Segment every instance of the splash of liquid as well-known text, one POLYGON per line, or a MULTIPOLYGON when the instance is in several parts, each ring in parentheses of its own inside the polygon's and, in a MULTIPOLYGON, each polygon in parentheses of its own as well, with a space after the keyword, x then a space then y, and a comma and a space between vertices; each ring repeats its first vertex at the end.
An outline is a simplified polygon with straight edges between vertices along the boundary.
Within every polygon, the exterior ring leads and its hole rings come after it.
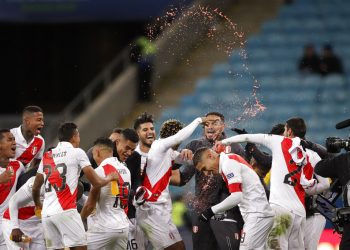
MULTIPOLYGON (((244 47, 246 44, 245 34, 230 18, 217 8, 213 9, 207 6, 195 5, 189 8, 172 8, 166 11, 164 16, 156 18, 155 22, 148 25, 147 31, 147 35, 150 41, 154 41, 159 34, 167 34, 171 39, 168 45, 168 56, 174 56, 173 48, 179 48, 187 39, 191 39, 188 35, 190 30, 194 34, 204 34, 202 38, 196 44, 193 49, 194 50, 209 42, 214 43, 217 50, 224 53, 230 57, 234 51, 238 53, 243 62, 242 64, 243 72, 250 77, 252 86, 250 95, 246 97, 241 94, 234 97, 236 93, 232 93, 232 99, 229 104, 232 109, 237 109, 237 105, 243 107, 243 111, 238 111, 239 115, 235 119, 230 121, 234 124, 251 119, 266 109, 259 97, 260 83, 251 72, 247 64, 248 56, 244 47), (179 28, 173 28, 175 23, 179 28), (187 22, 182 22, 185 18, 187 22)), ((208 109, 219 110, 224 107, 227 108, 228 104, 219 98, 213 104, 208 106, 208 109)), ((192 67, 191 59, 189 55, 184 53, 179 56, 187 67, 192 67)), ((233 68, 228 70, 227 76, 243 76, 236 72, 238 69, 233 68)), ((210 56, 208 53, 207 58, 202 58, 208 61, 210 56)), ((214 84, 213 91, 217 88, 214 84)), ((165 58, 163 63, 167 63, 165 58)))

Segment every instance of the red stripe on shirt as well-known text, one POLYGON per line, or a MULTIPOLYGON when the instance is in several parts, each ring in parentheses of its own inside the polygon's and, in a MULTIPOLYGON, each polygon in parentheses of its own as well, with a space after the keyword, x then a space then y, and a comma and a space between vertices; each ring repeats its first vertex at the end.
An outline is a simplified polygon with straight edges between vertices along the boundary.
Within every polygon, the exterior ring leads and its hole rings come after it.
POLYGON ((48 152, 44 154, 43 161, 43 165, 45 166, 44 170, 46 175, 48 175, 48 171, 47 167, 51 167, 51 174, 48 179, 48 181, 51 185, 52 187, 52 191, 55 191, 57 196, 59 202, 63 210, 66 210, 76 208, 76 199, 78 188, 76 187, 75 191, 71 194, 70 188, 66 182, 66 184, 65 188, 61 191, 56 191, 57 190, 53 188, 55 184, 57 188, 62 186, 62 177, 61 177, 59 172, 56 168, 56 165, 52 157, 51 152, 48 152))
MULTIPOLYGON (((290 173, 297 170, 299 168, 298 167, 294 162, 291 155, 288 150, 291 148, 293 142, 290 138, 286 138, 281 142, 281 146, 285 161, 289 173, 290 173)), ((300 183, 301 171, 298 172, 291 177, 290 177, 293 182, 294 180, 296 184, 293 187, 300 201, 303 205, 305 208, 305 191, 301 185, 300 183)))
MULTIPOLYGON (((19 208, 18 213, 18 219, 25 220, 26 220, 34 216, 35 216, 35 206, 28 206, 30 207, 25 207, 19 208)), ((10 220, 10 214, 9 209, 7 209, 4 214, 3 218, 10 220)))
POLYGON ((164 190, 165 190, 169 183, 171 175, 172 175, 172 167, 170 166, 167 172, 159 179, 157 183, 156 182, 154 186, 153 187, 147 175, 147 172, 146 172, 143 184, 152 194, 151 197, 146 201, 154 202, 158 200, 164 190))
MULTIPOLYGON (((103 166, 104 172, 106 176, 112 173, 116 172, 118 176, 118 181, 119 191, 121 186, 122 187, 124 183, 124 181, 122 177, 118 171, 117 171, 115 167, 109 164, 107 164, 103 166)), ((128 208, 127 206, 124 210, 127 215, 128 212, 128 208)))
POLYGON ((239 155, 235 154, 228 154, 228 157, 231 159, 238 161, 238 162, 243 164, 247 166, 252 169, 254 168, 244 159, 244 158, 239 155))
POLYGON ((43 141, 42 139, 38 137, 34 137, 34 138, 33 142, 26 148, 26 150, 16 159, 26 165, 33 160, 33 159, 43 146, 43 141))
POLYGON ((1 204, 5 201, 9 194, 13 186, 16 181, 17 175, 17 171, 20 167, 20 163, 17 161, 10 161, 9 164, 6 169, 10 169, 8 168, 12 167, 14 173, 9 182, 0 184, 0 204, 1 204))
POLYGON ((223 178, 230 193, 237 192, 242 192, 242 187, 241 183, 235 183, 229 184, 227 179, 225 175, 226 174, 221 173, 223 174, 221 174, 223 178))

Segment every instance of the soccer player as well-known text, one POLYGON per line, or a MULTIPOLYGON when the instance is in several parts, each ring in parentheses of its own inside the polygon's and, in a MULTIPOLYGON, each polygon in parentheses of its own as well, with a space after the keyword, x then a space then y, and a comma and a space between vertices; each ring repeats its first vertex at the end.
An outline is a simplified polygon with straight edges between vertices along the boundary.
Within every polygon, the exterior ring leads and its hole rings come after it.
MULTIPOLYGON (((171 181, 171 185, 183 186, 187 183, 195 176, 195 200, 193 204, 192 220, 193 226, 192 234, 193 250, 212 249, 230 250, 239 248, 239 239, 243 221, 240 213, 238 207, 233 208, 221 215, 215 217, 220 217, 220 220, 212 219, 209 224, 198 220, 198 215, 211 206, 218 203, 227 197, 229 193, 224 182, 220 176, 207 176, 198 170, 191 164, 187 164, 180 170, 174 170, 172 174, 171 181)), ((226 138, 225 131, 225 119, 224 115, 218 112, 210 112, 206 114, 207 121, 203 126, 204 137, 193 140, 184 147, 194 152, 201 147, 213 147, 216 141, 226 138)), ((243 156, 245 154, 244 150, 239 144, 235 143, 227 147, 228 151, 243 156)))
POLYGON ((40 135, 42 129, 44 125, 44 119, 43 112, 41 108, 37 106, 28 106, 23 109, 22 116, 22 123, 19 127, 11 129, 11 133, 14 135, 16 142, 16 153, 15 158, 20 161, 21 161, 24 166, 29 167, 31 162, 33 161, 33 167, 38 166, 43 156, 45 145, 44 139, 40 135))
MULTIPOLYGON (((41 220, 35 213, 35 208, 32 196, 32 187, 36 176, 33 176, 12 196, 9 203, 9 207, 5 212, 2 221, 2 230, 4 234, 5 241, 8 249, 15 250, 29 249, 34 250, 44 250, 46 249, 42 227, 41 220), (31 242, 22 242, 22 237, 25 235, 31 238, 31 242)), ((40 192, 40 200, 43 200, 44 196, 44 189, 42 185, 40 192)))
MULTIPOLYGON (((1 219, 5 211, 8 207, 9 202, 11 197, 14 195, 19 175, 24 172, 25 168, 21 162, 16 160, 10 160, 15 158, 16 150, 16 145, 15 138, 11 132, 7 129, 0 129, 0 178, 1 182, 0 187, 0 213, 1 219)), ((0 250, 5 250, 7 249, 2 230, 0 232, 0 250)))
POLYGON ((126 166, 115 157, 112 157, 113 153, 113 142, 109 139, 104 139, 103 138, 96 140, 93 151, 94 158, 99 165, 95 170, 98 175, 103 178, 112 172, 117 173, 119 177, 118 184, 119 189, 118 194, 112 194, 111 186, 105 186, 101 188, 97 187, 92 187, 87 201, 81 212, 81 216, 83 220, 89 216, 96 207, 96 213, 90 216, 88 222, 88 230, 87 234, 88 242, 88 249, 94 250, 105 249, 127 249, 129 228, 129 222, 126 214, 128 207, 129 191, 131 183, 130 172, 126 166))
POLYGON ((182 159, 186 154, 175 151, 182 141, 186 140, 194 131, 198 125, 207 121, 207 117, 194 119, 194 121, 184 128, 180 122, 176 120, 171 120, 165 121, 161 127, 160 134, 160 139, 154 141, 148 154, 147 164, 143 187, 140 187, 135 197, 138 204, 140 204, 136 211, 136 218, 138 223, 155 249, 184 249, 185 247, 180 235, 176 227, 171 220, 171 200, 168 188, 172 170, 172 165, 174 161, 178 163, 184 163, 184 161, 189 159, 182 159))
POLYGON ((208 223, 212 216, 217 213, 221 213, 237 205, 239 205, 244 221, 244 225, 241 237, 241 243, 239 249, 248 249, 261 250, 265 249, 265 243, 269 232, 272 227, 274 219, 274 213, 267 200, 264 188, 258 176, 250 165, 240 156, 233 154, 227 155, 224 153, 219 154, 208 148, 202 148, 197 150, 193 158, 193 163, 199 171, 209 174, 220 174, 225 182, 230 194, 226 199, 202 213, 199 219, 208 223))
POLYGON ((99 177, 91 166, 86 154, 82 149, 78 148, 80 143, 80 135, 76 125, 73 123, 63 123, 58 130, 58 138, 59 142, 57 147, 45 153, 39 167, 32 190, 33 198, 37 209, 42 209, 42 221, 47 249, 60 249, 65 247, 69 247, 75 249, 86 249, 86 236, 83 224, 80 216, 76 208, 76 202, 78 179, 81 171, 83 171, 86 177, 94 187, 101 187, 107 185, 110 181, 118 179, 118 175, 114 173, 109 174, 106 178, 99 177), (40 200, 40 189, 43 184, 45 185, 45 196, 43 206, 40 200))
POLYGON ((305 189, 312 189, 315 183, 312 178, 313 172, 313 167, 320 159, 316 153, 310 150, 305 152, 300 144, 301 138, 305 136, 306 130, 306 126, 302 118, 291 118, 286 122, 284 136, 265 134, 244 134, 231 137, 222 141, 223 144, 229 144, 233 142, 251 142, 261 144, 269 148, 272 152, 272 161, 270 185, 270 196, 269 201, 273 210, 275 211, 276 217, 275 223, 268 239, 268 248, 280 247, 282 249, 304 249, 304 233, 306 212, 305 209, 305 189), (282 221, 284 225, 277 225, 282 221))

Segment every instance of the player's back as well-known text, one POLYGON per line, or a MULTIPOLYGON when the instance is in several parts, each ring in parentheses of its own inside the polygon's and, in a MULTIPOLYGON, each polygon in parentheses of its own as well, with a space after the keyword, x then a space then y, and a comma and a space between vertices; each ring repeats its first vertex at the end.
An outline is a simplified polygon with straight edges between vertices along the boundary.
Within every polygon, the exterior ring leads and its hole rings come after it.
POLYGON ((118 183, 119 189, 119 195, 112 195, 111 190, 111 185, 108 185, 101 188, 100 194, 96 209, 96 214, 91 216, 89 220, 89 230, 92 229, 93 230, 97 228, 101 230, 111 229, 113 230, 120 229, 128 227, 127 208, 129 195, 129 191, 131 183, 131 178, 129 169, 115 157, 111 157, 104 160, 96 170, 95 170, 98 175, 102 177, 106 177, 109 173, 117 172, 119 177, 118 183))
POLYGON ((300 138, 288 138, 280 136, 273 136, 276 138, 272 150, 272 161, 270 185, 270 203, 278 205, 283 207, 302 217, 306 217, 305 208, 305 191, 300 183, 301 171, 302 167, 298 166, 293 159, 293 153, 289 152, 295 147, 300 145, 300 138))
POLYGON ((48 152, 45 153, 39 167, 38 172, 44 174, 45 196, 43 207, 43 216, 48 216, 60 213, 66 210, 76 209, 76 201, 78 180, 82 168, 91 165, 84 151, 79 148, 74 148, 72 144, 68 142, 60 142, 57 147, 48 152))
POLYGON ((230 166, 233 168, 240 168, 240 170, 242 181, 242 192, 243 198, 241 203, 239 204, 240 210, 243 216, 247 213, 259 213, 263 216, 273 216, 274 214, 267 200, 265 191, 263 186, 258 176, 251 166, 251 165, 246 162, 241 156, 234 154, 229 154, 228 157, 231 162, 230 166))

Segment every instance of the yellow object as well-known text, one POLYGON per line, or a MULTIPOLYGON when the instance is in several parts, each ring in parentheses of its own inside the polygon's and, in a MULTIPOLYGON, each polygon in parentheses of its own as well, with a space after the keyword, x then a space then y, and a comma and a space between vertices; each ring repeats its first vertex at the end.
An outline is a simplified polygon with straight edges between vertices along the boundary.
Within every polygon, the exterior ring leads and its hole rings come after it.
POLYGON ((116 181, 111 181, 111 194, 117 196, 115 195, 119 195, 119 191, 118 182, 116 181))
POLYGON ((267 185, 271 184, 270 183, 270 179, 271 171, 269 171, 266 176, 265 175, 264 181, 266 184, 267 185))
MULTIPOLYGON (((33 240, 32 239, 31 237, 26 235, 22 235, 21 240, 21 242, 25 243, 29 243, 33 240)), ((12 233, 10 236, 10 240, 13 241, 12 237, 12 233)))
POLYGON ((174 203, 173 201, 172 219, 173 222, 176 226, 180 227, 185 225, 184 216, 187 210, 186 205, 181 201, 175 201, 174 203))
POLYGON ((36 209, 34 211, 36 216, 41 219, 41 217, 42 209, 38 208, 34 208, 36 209))

